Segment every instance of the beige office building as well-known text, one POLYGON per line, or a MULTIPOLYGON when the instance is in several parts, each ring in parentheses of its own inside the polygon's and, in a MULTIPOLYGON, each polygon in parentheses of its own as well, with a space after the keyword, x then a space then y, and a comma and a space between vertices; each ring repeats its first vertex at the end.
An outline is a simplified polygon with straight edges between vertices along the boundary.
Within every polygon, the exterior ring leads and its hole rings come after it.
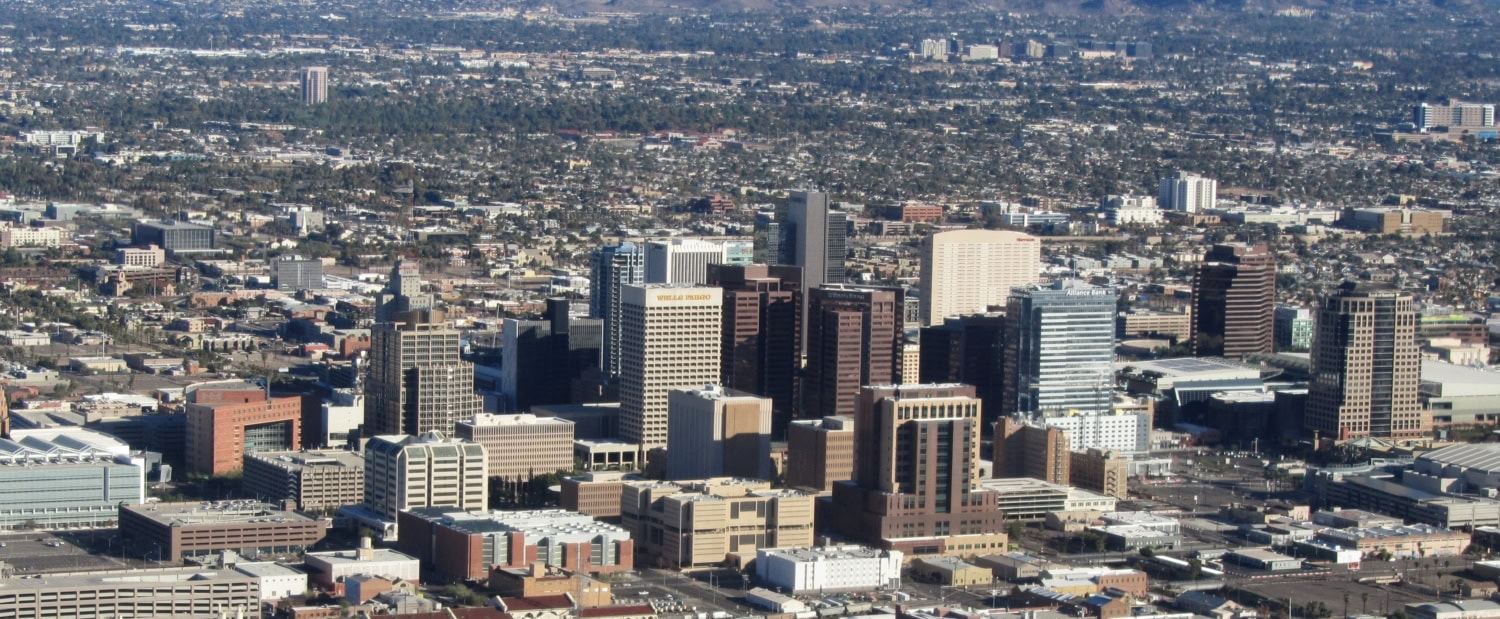
POLYGON ((725 478, 671 482, 650 481, 625 482, 622 492, 622 523, 651 565, 677 569, 717 565, 732 558, 753 559, 760 548, 811 547, 814 543, 814 495, 797 491, 773 489, 769 481, 725 478))
POLYGON ((788 463, 786 469, 786 483, 788 487, 820 492, 830 492, 836 482, 852 480, 854 475, 854 418, 846 416, 831 416, 816 420, 794 420, 789 426, 787 440, 788 463))
POLYGON ((772 472, 770 452, 772 416, 772 400, 715 385, 695 389, 681 389, 670 391, 668 399, 668 428, 667 479, 701 479, 724 476, 760 479, 770 479, 772 472))
POLYGON ((484 445, 488 461, 488 476, 510 480, 523 479, 563 471, 571 471, 574 467, 574 425, 571 421, 554 417, 540 417, 530 414, 479 414, 468 420, 458 422, 456 432, 457 438, 484 445))
POLYGON ((360 453, 340 450, 312 450, 304 451, 246 453, 244 457, 243 482, 245 490, 259 499, 275 504, 288 500, 296 501, 299 509, 305 512, 330 512, 346 505, 357 505, 363 501, 365 461, 360 453))
POLYGON ((622 287, 620 363, 621 438, 628 442, 641 444, 643 452, 668 445, 668 394, 672 389, 693 388, 720 383, 721 356, 722 288, 669 284, 647 284, 622 287))
POLYGON ((920 280, 922 324, 932 326, 942 325, 946 317, 983 313, 994 307, 1006 306, 1012 288, 1037 284, 1041 270, 1040 241, 1031 235, 1012 231, 974 229, 939 232, 928 237, 922 251, 920 280))
POLYGON ((474 367, 460 358, 460 332, 448 326, 445 315, 442 311, 399 312, 393 322, 378 323, 371 332, 370 375, 366 388, 364 431, 370 435, 393 434, 420 434, 437 431, 451 436, 456 422, 472 418, 483 411, 482 398, 474 393, 474 367))
POLYGON ((1070 452, 1070 485, 1083 489, 1119 498, 1128 498, 1128 460, 1117 452, 1093 448, 1083 451, 1070 452))
POLYGON ((389 522, 394 522, 399 511, 425 507, 453 507, 469 510, 483 510, 488 508, 488 472, 486 452, 483 445, 444 437, 438 432, 416 436, 390 435, 372 437, 365 448, 365 507, 389 522))

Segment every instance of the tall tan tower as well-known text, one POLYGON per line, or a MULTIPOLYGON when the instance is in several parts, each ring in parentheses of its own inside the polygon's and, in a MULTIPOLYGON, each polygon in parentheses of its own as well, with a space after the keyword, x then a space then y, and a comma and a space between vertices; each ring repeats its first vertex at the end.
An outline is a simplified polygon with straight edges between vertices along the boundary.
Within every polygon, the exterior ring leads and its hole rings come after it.
POLYGON ((720 382, 721 356, 722 288, 677 284, 647 284, 622 286, 620 362, 621 439, 642 444, 643 451, 668 445, 668 394, 671 390, 698 388, 720 382))
POLYGON ((1318 309, 1312 354, 1312 374, 1305 414, 1306 428, 1339 440, 1366 437, 1398 439, 1422 438, 1432 431, 1431 413, 1423 410, 1418 398, 1421 371, 1420 350, 1416 341, 1417 314, 1411 296, 1385 285, 1345 282, 1339 292, 1325 299, 1318 309))
POLYGON ((993 306, 1005 306, 1013 287, 1038 284, 1041 266, 1040 255, 1041 242, 1036 238, 1021 232, 973 229, 938 232, 928 237, 924 244, 921 258, 920 307, 921 324, 929 326, 942 325, 947 317, 983 313, 993 306))
POLYGON ((1220 356, 1238 358, 1246 354, 1271 352, 1274 344, 1274 308, 1276 288, 1276 259, 1265 245, 1218 244, 1207 252, 1194 280, 1192 322, 1192 344, 1195 356, 1220 356))
POLYGON ((483 410, 482 398, 474 393, 474 366, 460 358, 460 332, 448 326, 443 312, 439 311, 399 312, 393 322, 377 323, 371 332, 370 375, 366 388, 364 433, 368 436, 384 434, 419 434, 436 431, 452 435, 458 421, 471 419, 483 410))
POLYGON ((769 399, 715 385, 708 385, 695 389, 680 389, 671 391, 668 397, 669 417, 666 477, 673 480, 704 479, 723 476, 758 479, 770 479, 772 471, 770 450, 772 419, 772 403, 769 399))

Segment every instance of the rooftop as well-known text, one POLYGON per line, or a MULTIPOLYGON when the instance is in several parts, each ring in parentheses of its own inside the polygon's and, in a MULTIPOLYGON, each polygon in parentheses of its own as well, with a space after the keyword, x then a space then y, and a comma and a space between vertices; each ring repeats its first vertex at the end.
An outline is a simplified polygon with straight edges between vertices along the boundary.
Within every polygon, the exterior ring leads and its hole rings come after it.
POLYGON ((480 413, 475 415, 473 419, 460 421, 459 424, 475 427, 489 427, 535 425, 573 425, 571 421, 557 417, 540 417, 530 413, 512 414, 500 414, 480 413))
POLYGON ((447 511, 443 508, 426 508, 412 511, 419 515, 442 523, 451 528, 469 534, 479 534, 509 532, 523 532, 529 540, 536 538, 555 538, 563 542, 589 540, 601 535, 614 539, 627 539, 630 535, 624 528, 611 524, 600 522, 585 514, 563 510, 507 511, 481 512, 447 511))
POLYGON ((1500 472, 1500 443, 1482 443, 1480 444, 1460 444, 1442 448, 1425 453, 1417 457, 1418 462, 1424 461, 1445 466, 1455 466, 1474 469, 1487 472, 1500 472))
POLYGON ((343 450, 311 450, 309 451, 259 452, 246 454, 246 457, 268 463, 288 471, 300 471, 307 468, 347 468, 364 469, 364 458, 360 453, 343 450))
POLYGON ((1367 539, 1385 539, 1414 536, 1443 535, 1450 535, 1456 532, 1446 529, 1421 523, 1409 525, 1372 527, 1366 528, 1334 529, 1326 529, 1320 532, 1320 535, 1344 541, 1352 542, 1367 539))
POLYGON ((111 436, 83 428, 44 428, 46 429, 13 430, 10 438, 0 438, 0 464, 52 464, 90 461, 128 457, 131 451, 126 444, 111 436))
MULTIPOLYGON (((335 550, 337 551, 309 552, 305 554, 307 558, 314 558, 329 564, 337 564, 360 563, 364 562, 359 559, 358 550, 335 550)), ((392 549, 382 548, 375 548, 370 562, 379 563, 406 562, 417 562, 418 559, 392 549)))
POLYGON ((837 546, 806 548, 790 548, 762 549, 757 552, 763 557, 780 557, 799 562, 838 559, 879 558, 885 556, 889 556, 893 553, 899 558, 899 551, 888 551, 857 545, 843 545, 837 546))
POLYGON ((271 505, 253 500, 211 501, 198 502, 158 503, 120 506, 122 510, 128 510, 148 517, 160 523, 175 526, 213 526, 229 524, 255 524, 312 522, 316 519, 294 512, 277 509, 271 505))
POLYGON ((273 562, 253 562, 234 564, 233 569, 245 574, 258 577, 277 576, 306 576, 306 573, 291 566, 273 562))

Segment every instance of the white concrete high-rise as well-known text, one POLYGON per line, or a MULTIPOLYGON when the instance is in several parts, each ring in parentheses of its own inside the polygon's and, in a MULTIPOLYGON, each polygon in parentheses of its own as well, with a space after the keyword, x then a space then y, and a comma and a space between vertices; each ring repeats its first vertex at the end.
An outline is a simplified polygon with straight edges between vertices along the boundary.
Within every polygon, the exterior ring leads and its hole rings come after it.
POLYGON ((652 241, 646 244, 645 283, 666 283, 701 284, 706 283, 708 264, 726 264, 726 247, 722 243, 697 239, 674 239, 667 241, 652 241))
POLYGON ((929 236, 923 245, 920 283, 921 321, 923 325, 942 325, 947 317, 984 313, 994 306, 1005 306, 1012 288, 1037 284, 1041 267, 1040 241, 1032 235, 1011 231, 973 229, 939 232, 929 236))
POLYGON ((1191 213, 1196 213, 1215 206, 1217 181, 1185 172, 1179 171, 1173 176, 1162 179, 1160 183, 1158 202, 1162 209, 1191 213))
POLYGON ((672 389, 697 388, 720 382, 721 356, 722 288, 674 284, 646 284, 623 287, 621 297, 620 372, 619 390, 621 403, 620 432, 624 440, 641 444, 645 450, 668 445, 668 394, 672 389))
POLYGON ((316 105, 327 101, 328 70, 326 66, 306 67, 301 73, 301 95, 305 105, 316 105))
POLYGON ((416 436, 404 435, 381 435, 372 437, 365 447, 365 507, 389 522, 394 522, 399 511, 425 507, 452 507, 468 510, 482 510, 488 507, 488 479, 487 452, 482 444, 449 438, 442 433, 432 432, 416 436))

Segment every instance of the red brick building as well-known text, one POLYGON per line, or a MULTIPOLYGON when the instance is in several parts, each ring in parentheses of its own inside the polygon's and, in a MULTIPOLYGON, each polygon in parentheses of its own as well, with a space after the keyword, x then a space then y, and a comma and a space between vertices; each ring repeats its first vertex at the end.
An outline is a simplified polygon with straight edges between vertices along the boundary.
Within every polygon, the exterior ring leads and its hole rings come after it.
POLYGON ((424 508, 400 512, 397 520, 399 532, 398 549, 450 578, 474 581, 486 581, 494 569, 520 568, 538 564, 592 575, 632 570, 635 547, 626 530, 618 526, 597 522, 587 516, 561 510, 513 512, 474 512, 454 511, 450 508, 424 508))
POLYGON ((224 389, 195 391, 186 410, 186 461, 190 471, 216 475, 228 473, 242 468, 244 453, 258 451, 285 451, 301 449, 302 397, 281 397, 269 398, 262 390, 224 389))

